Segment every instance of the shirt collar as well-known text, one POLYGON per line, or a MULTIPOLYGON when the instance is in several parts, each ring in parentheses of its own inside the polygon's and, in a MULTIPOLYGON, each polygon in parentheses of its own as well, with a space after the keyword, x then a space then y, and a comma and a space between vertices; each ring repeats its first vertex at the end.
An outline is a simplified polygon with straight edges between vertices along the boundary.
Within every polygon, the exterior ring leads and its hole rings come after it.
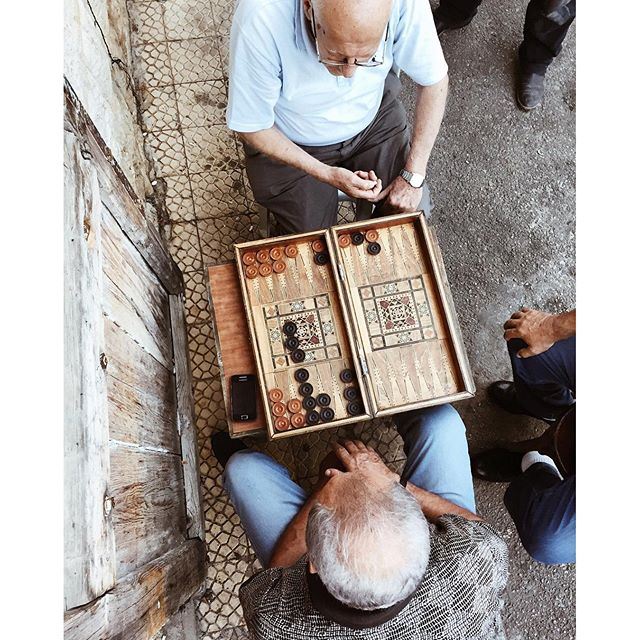
POLYGON ((303 0, 297 0, 298 4, 298 11, 295 12, 294 27, 295 32, 294 36, 296 47, 302 51, 307 51, 315 57, 317 55, 315 45, 309 35, 306 23, 306 18, 304 12, 304 4, 303 0))

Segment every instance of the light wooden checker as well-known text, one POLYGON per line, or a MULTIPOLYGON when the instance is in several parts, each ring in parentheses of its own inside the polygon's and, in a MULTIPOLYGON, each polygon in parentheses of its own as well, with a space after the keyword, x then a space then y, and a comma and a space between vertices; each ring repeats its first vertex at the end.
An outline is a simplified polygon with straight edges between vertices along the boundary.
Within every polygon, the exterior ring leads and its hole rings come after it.
MULTIPOLYGON (((327 237, 322 233, 305 235, 295 239, 287 238, 287 245, 294 243, 298 250, 296 258, 285 257, 286 270, 280 274, 251 278, 242 277, 248 312, 259 357, 265 395, 272 387, 283 390, 285 403, 293 398, 303 399, 299 392, 300 383, 295 380, 294 371, 304 367, 309 373, 308 381, 313 387, 313 397, 326 392, 331 398, 331 407, 335 413, 334 420, 316 425, 303 427, 304 430, 314 430, 337 426, 369 417, 365 401, 363 415, 351 417, 347 411, 347 402, 342 395, 346 386, 339 377, 341 371, 347 367, 355 372, 351 347, 348 339, 332 266, 315 264, 311 242, 327 237), (310 360, 295 364, 290 357, 290 352, 284 345, 283 324, 289 320, 296 322, 302 349, 310 360), (319 340, 315 345, 309 341, 314 337, 319 340)), ((267 416, 272 437, 286 437, 303 429, 291 429, 285 432, 276 432, 272 416, 267 416)), ((278 246, 278 238, 267 242, 255 243, 259 248, 278 246)), ((239 250, 239 264, 242 256, 254 243, 245 243, 239 250)), ((269 406, 267 398, 264 403, 269 406)))
POLYGON ((429 401, 465 392, 465 385, 458 367, 452 337, 448 329, 443 305, 423 229, 418 218, 406 222, 347 225, 350 230, 376 228, 381 251, 377 256, 367 253, 367 241, 360 245, 351 244, 337 249, 344 276, 347 303, 353 318, 358 342, 363 351, 368 370, 367 383, 370 389, 373 415, 383 415, 429 401))

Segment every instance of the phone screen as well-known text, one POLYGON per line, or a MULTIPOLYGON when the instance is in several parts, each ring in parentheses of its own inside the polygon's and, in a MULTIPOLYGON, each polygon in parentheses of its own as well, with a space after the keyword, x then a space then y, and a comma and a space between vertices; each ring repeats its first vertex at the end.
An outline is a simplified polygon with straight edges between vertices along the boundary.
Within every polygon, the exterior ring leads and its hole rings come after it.
POLYGON ((256 379, 255 375, 249 374, 244 375, 236 375, 231 377, 231 411, 233 420, 242 422, 256 420, 256 379))

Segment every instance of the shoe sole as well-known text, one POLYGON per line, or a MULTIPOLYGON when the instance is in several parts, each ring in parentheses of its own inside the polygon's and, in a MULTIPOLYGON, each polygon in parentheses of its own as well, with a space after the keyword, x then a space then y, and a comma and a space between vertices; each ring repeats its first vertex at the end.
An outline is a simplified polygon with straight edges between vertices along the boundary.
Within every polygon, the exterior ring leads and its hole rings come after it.
POLYGON ((475 16, 474 14, 469 20, 464 23, 454 27, 447 27, 441 30, 442 31, 437 31, 437 35, 439 36, 444 33, 448 31, 452 31, 461 29, 469 25, 473 20, 475 16))

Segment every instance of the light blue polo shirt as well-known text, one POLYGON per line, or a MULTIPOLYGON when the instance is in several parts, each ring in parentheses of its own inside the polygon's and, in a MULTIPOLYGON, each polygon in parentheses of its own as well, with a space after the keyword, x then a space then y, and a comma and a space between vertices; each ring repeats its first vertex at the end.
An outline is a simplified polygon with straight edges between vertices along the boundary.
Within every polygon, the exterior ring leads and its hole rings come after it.
POLYGON ((254 132, 275 126, 294 143, 317 146, 333 144, 347 140, 361 132, 373 121, 382 100, 385 78, 392 67, 400 69, 420 85, 429 86, 441 80, 448 70, 436 32, 428 0, 394 0, 389 23, 389 34, 386 45, 381 40, 378 57, 385 46, 383 66, 357 69, 352 78, 334 77, 317 59, 315 45, 306 28, 302 0, 239 0, 234 16, 231 33, 229 101, 227 111, 227 124, 230 129, 240 132, 254 132))

